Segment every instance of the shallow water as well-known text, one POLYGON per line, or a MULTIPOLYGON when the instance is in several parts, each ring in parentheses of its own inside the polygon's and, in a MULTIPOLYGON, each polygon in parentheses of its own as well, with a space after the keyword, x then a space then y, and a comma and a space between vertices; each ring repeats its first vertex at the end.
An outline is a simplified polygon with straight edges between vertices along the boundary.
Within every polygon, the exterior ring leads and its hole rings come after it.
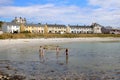
MULTIPOLYGON (((77 72, 82 71, 88 71, 92 70, 99 71, 103 70, 104 71, 115 70, 120 69, 120 42, 70 42, 72 43, 57 44, 55 45, 59 45, 61 49, 59 54, 57 56, 55 50, 45 50, 45 53, 43 65, 45 64, 52 68, 57 70, 60 71, 69 70, 77 72), (68 48, 69 50, 69 54, 67 57, 65 54, 65 48, 68 48)), ((27 46, 19 45, 13 45, 11 46, 10 46, 0 50, 0 60, 6 60, 22 62, 33 61, 37 62, 41 62, 41 60, 39 56, 39 45, 25 45, 27 46)))

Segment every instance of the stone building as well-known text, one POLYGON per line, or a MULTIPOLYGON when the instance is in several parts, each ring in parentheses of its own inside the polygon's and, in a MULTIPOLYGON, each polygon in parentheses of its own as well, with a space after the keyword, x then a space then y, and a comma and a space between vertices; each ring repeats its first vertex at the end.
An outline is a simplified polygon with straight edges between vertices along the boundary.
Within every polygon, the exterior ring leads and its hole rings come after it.
POLYGON ((68 27, 67 25, 67 29, 68 31, 66 32, 71 33, 80 34, 84 34, 93 33, 93 28, 90 26, 85 26, 73 25, 69 25, 68 27))
POLYGON ((24 31, 32 33, 44 33, 44 29, 45 25, 37 24, 21 24, 21 32, 25 32, 24 31))
POLYGON ((5 33, 19 33, 20 31, 20 25, 15 23, 9 22, 4 22, 2 26, 2 31, 5 33))
POLYGON ((102 33, 102 30, 101 30, 103 26, 101 26, 101 25, 96 23, 92 23, 92 25, 91 25, 93 28, 93 33, 102 33))
POLYGON ((14 17, 16 18, 12 20, 12 23, 23 24, 25 24, 27 22, 26 19, 27 18, 18 17, 20 18, 14 17))
POLYGON ((55 24, 47 24, 45 25, 46 29, 45 27, 47 33, 57 33, 61 34, 66 33, 66 26, 65 25, 55 24))
POLYGON ((98 33, 102 33, 101 29, 102 27, 102 26, 96 23, 94 23, 90 26, 86 26, 74 25, 68 25, 67 28, 67 33, 71 33, 80 34, 85 34, 98 33))

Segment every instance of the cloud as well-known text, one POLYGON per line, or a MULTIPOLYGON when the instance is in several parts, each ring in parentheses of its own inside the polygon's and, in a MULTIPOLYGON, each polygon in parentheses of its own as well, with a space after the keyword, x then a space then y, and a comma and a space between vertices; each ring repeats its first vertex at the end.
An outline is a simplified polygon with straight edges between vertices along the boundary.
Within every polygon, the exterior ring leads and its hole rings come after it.
POLYGON ((103 8, 113 8, 111 7, 118 8, 119 7, 120 9, 120 0, 88 0, 90 5, 97 6, 99 6, 103 8))
POLYGON ((96 7, 99 7, 95 9, 91 9, 92 14, 90 15, 92 15, 96 18, 93 20, 97 20, 96 21, 101 23, 105 25, 117 26, 120 27, 120 22, 119 24, 120 16, 120 1, 118 0, 88 0, 89 4, 90 5, 94 7, 98 6, 96 7))
MULTIPOLYGON (((0 17, 5 18, 11 18, 11 21, 15 16, 20 17, 20 16, 23 17, 27 18, 28 22, 34 22, 39 23, 37 22, 46 23, 50 23, 67 24, 80 24, 84 25, 85 24, 87 25, 93 23, 91 22, 96 22, 102 24, 100 25, 109 26, 107 25, 119 27, 120 25, 119 21, 120 19, 120 10, 115 6, 114 8, 110 7, 112 8, 107 8, 100 5, 100 4, 104 5, 103 3, 98 0, 93 0, 89 0, 89 4, 93 6, 99 6, 97 5, 101 6, 97 8, 93 8, 89 6, 84 7, 84 9, 82 6, 82 8, 78 6, 74 5, 63 5, 47 4, 38 5, 22 6, 23 7, 19 6, 1 6, 0 9, 1 10, 0 13, 0 17), (97 2, 98 1, 98 4, 97 2)), ((112 2, 108 3, 109 4, 112 2)))
POLYGON ((8 17, 6 16, 10 17, 8 16, 13 17, 18 16, 22 16, 32 19, 30 18, 35 18, 33 19, 38 22, 42 21, 40 22, 45 22, 45 21, 47 22, 60 23, 58 22, 63 23, 79 23, 80 18, 84 17, 82 16, 82 12, 79 12, 83 10, 78 7, 74 6, 56 6, 52 4, 47 4, 45 5, 38 5, 30 6, 22 7, 10 6, 0 7, 0 8, 2 11, 1 13, 0 11, 0 15, 3 17, 8 17), (9 10, 9 14, 8 12, 9 10))
POLYGON ((1 6, 6 5, 13 3, 13 0, 0 0, 0 4, 1 6))

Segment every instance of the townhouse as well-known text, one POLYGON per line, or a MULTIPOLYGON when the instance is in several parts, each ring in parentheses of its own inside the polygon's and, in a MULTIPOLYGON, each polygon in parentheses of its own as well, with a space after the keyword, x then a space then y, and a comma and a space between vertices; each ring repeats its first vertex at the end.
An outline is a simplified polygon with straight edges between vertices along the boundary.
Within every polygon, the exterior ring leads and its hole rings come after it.
POLYGON ((51 33, 57 33, 61 34, 66 33, 83 34, 87 34, 98 33, 102 33, 102 32, 101 30, 103 26, 100 25, 96 23, 93 23, 93 24, 89 26, 73 25, 68 25, 68 26, 61 24, 40 24, 26 23, 27 22, 25 18, 19 17, 20 18, 14 17, 16 18, 11 21, 13 22, 4 22, 4 24, 2 26, 2 30, 5 34, 5 32, 8 33, 16 33, 23 32, 27 31, 25 32, 35 33, 39 33, 43 34, 44 32, 44 34, 51 33))
POLYGON ((102 33, 101 29, 102 27, 102 26, 96 23, 94 23, 90 26, 86 26, 74 25, 68 25, 68 26, 57 24, 19 24, 7 22, 8 23, 4 23, 2 27, 3 28, 3 32, 13 33, 18 32, 16 33, 27 31, 25 32, 38 33, 43 33, 41 34, 46 33, 44 34, 49 33, 60 33, 58 34, 68 33, 83 34, 87 34, 98 33, 102 33))
POLYGON ((2 25, 2 29, 3 33, 19 33, 20 31, 20 25, 15 23, 9 22, 4 22, 2 25))
POLYGON ((68 33, 83 34, 86 33, 84 34, 93 33, 93 28, 90 26, 84 26, 74 25, 71 25, 67 26, 68 33))
POLYGON ((33 33, 44 33, 44 25, 38 24, 24 24, 24 31, 25 31, 33 33))
POLYGON ((45 28, 46 33, 57 33, 61 34, 66 33, 66 26, 65 25, 53 24, 47 24, 46 23, 45 28))
POLYGON ((98 33, 102 33, 101 29, 102 27, 102 26, 96 23, 94 23, 90 26, 86 26, 72 25, 68 25, 67 28, 67 33, 71 33, 80 34, 87 34, 98 33))

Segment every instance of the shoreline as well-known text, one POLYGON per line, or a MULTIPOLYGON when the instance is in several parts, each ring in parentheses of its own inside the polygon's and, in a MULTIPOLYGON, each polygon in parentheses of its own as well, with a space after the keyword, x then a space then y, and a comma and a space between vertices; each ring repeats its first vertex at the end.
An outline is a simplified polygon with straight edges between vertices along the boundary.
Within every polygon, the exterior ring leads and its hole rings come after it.
POLYGON ((102 38, 98 37, 90 38, 86 37, 88 38, 41 38, 27 39, 10 39, 0 40, 0 45, 1 43, 0 47, 0 51, 10 48, 18 47, 22 47, 20 48, 25 47, 32 46, 33 47, 38 46, 39 47, 41 45, 57 45, 65 43, 81 42, 120 42, 120 38, 116 38, 108 37, 110 38, 106 37, 108 38, 102 38))
POLYGON ((8 39, 0 40, 1 45, 0 46, 6 45, 7 47, 7 45, 16 44, 24 44, 22 45, 27 44, 39 44, 43 45, 50 44, 65 43, 72 42, 99 42, 104 41, 102 42, 106 41, 110 41, 113 42, 111 41, 115 42, 119 42, 120 40, 120 38, 116 38, 110 37, 105 38, 95 37, 91 38, 85 37, 87 38, 40 38, 26 39, 8 39))

